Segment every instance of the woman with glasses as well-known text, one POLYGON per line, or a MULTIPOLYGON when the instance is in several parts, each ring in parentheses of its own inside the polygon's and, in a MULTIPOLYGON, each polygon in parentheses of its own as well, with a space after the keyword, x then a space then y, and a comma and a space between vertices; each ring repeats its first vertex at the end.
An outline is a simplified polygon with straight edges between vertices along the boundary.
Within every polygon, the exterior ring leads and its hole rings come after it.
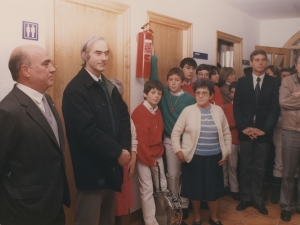
POLYGON ((200 201, 207 201, 209 206, 210 213, 209 224, 214 225, 222 225, 217 216, 218 199, 224 195, 224 188, 223 171, 222 166, 227 159, 231 151, 231 135, 228 123, 222 109, 216 105, 210 104, 210 100, 214 91, 214 84, 211 80, 201 79, 194 83, 193 89, 197 103, 185 108, 180 115, 173 129, 171 137, 173 149, 177 157, 182 163, 182 183, 181 196, 191 199, 194 211, 194 220, 193 225, 201 225, 200 206, 200 201))

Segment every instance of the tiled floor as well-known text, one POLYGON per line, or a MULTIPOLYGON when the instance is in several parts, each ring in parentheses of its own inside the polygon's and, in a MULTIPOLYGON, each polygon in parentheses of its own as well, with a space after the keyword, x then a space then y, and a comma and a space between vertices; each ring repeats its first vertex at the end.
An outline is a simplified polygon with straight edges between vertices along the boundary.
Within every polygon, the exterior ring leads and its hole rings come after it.
MULTIPOLYGON (((292 214, 291 221, 287 223, 282 221, 280 218, 280 214, 281 212, 279 204, 274 205, 268 200, 264 203, 269 212, 269 214, 265 216, 259 213, 256 209, 252 207, 248 207, 245 211, 237 211, 235 209, 239 202, 234 200, 233 200, 231 196, 226 196, 218 200, 219 204, 218 217, 224 225, 300 225, 300 215, 295 212, 292 214)), ((209 211, 207 210, 201 210, 201 220, 204 225, 208 225, 209 211)), ((192 224, 194 216, 193 217, 193 212, 191 209, 190 214, 188 219, 183 221, 190 225, 192 224)))

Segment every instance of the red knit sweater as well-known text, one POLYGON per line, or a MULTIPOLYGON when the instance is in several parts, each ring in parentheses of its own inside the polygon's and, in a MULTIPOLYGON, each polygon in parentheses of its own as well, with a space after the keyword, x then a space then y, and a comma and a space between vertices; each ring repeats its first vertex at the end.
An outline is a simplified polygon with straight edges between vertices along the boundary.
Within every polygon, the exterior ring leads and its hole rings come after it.
POLYGON ((214 90, 215 92, 211 100, 211 102, 221 107, 222 108, 224 108, 224 100, 222 96, 221 92, 218 86, 214 85, 214 90))
POLYGON ((238 132, 234 118, 233 111, 233 103, 231 100, 231 102, 227 104, 224 108, 224 112, 228 122, 230 129, 232 137, 232 144, 234 144, 239 145, 240 143, 238 137, 238 132))
POLYGON ((185 82, 182 86, 182 89, 191 95, 195 97, 195 95, 193 90, 193 86, 194 82, 191 81, 189 84, 185 84, 185 82))
POLYGON ((164 152, 162 141, 163 132, 164 128, 161 113, 159 109, 153 115, 142 103, 136 108, 132 114, 132 119, 135 125, 136 129, 138 145, 137 155, 137 159, 148 166, 153 166, 156 160, 156 158, 162 156, 164 152))

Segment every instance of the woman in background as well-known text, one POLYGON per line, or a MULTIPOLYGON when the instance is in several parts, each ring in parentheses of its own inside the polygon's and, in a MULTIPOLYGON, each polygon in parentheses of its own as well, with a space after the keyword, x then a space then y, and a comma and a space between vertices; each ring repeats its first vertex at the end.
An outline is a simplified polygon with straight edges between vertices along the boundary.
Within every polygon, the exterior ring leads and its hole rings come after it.
POLYGON ((232 82, 236 81, 236 77, 234 69, 231 67, 223 67, 220 71, 220 83, 219 81, 220 90, 225 102, 225 104, 228 104, 231 100, 230 94, 229 91, 229 86, 232 82))
MULTIPOLYGON (((126 215, 130 213, 130 207, 131 209, 134 205, 134 197, 132 183, 132 179, 131 179, 134 173, 136 164, 137 144, 138 144, 137 140, 136 129, 132 120, 131 118, 131 133, 132 137, 131 148, 131 157, 130 162, 126 165, 123 166, 123 177, 122 192, 117 192, 116 195, 116 206, 115 215, 118 216, 126 215)), ((119 80, 112 78, 108 80, 114 84, 117 88, 120 94, 122 95, 124 90, 122 83, 119 80)))

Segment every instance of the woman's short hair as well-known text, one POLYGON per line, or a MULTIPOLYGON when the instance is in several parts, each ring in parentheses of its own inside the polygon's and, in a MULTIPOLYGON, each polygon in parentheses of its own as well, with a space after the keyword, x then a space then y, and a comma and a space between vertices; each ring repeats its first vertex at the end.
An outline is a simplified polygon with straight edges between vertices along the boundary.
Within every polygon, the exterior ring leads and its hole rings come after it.
POLYGON ((235 72, 233 68, 231 67, 223 67, 220 71, 220 79, 224 80, 226 81, 228 77, 232 74, 235 74, 235 72))
POLYGON ((277 78, 281 76, 281 72, 279 68, 273 65, 270 65, 266 67, 266 70, 269 69, 274 73, 275 77, 277 77, 277 78))
POLYGON ((207 88, 209 91, 210 97, 214 92, 214 85, 213 81, 209 80, 210 79, 205 79, 201 78, 201 79, 196 80, 193 86, 193 89, 194 93, 195 93, 197 89, 202 88, 207 88))

